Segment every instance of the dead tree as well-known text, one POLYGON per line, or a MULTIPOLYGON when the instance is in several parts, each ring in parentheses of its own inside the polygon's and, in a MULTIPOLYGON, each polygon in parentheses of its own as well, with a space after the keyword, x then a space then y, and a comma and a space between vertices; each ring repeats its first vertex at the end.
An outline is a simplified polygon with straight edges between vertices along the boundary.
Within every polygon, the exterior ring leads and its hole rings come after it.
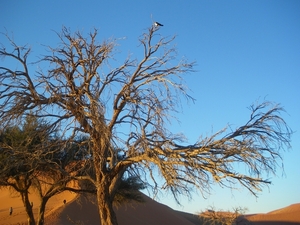
POLYGON ((247 210, 247 208, 237 207, 235 207, 231 210, 225 211, 221 210, 217 210, 213 207, 212 207, 206 211, 199 213, 198 215, 203 225, 247 225, 251 224, 244 218, 244 216, 247 210))
POLYGON ((20 195, 28 217, 28 222, 30 225, 43 224, 45 205, 49 198, 62 191, 68 180, 65 175, 62 175, 61 168, 57 168, 58 164, 54 162, 54 156, 60 149, 59 142, 55 141, 51 138, 55 131, 50 128, 47 124, 37 119, 32 115, 25 117, 21 124, 15 124, 14 126, 6 127, 0 130, 0 156, 1 160, 0 165, 0 187, 12 188, 15 191, 20 195), (41 204, 39 206, 39 214, 36 221, 33 214, 32 204, 29 197, 29 192, 33 191, 35 188, 41 200, 41 204), (45 195, 44 193, 46 189, 41 187, 42 180, 41 178, 45 179, 47 176, 49 180, 56 182, 47 182, 47 186, 50 187, 45 195), (58 179, 54 179, 54 174, 62 176, 58 179), (51 178, 48 176, 51 172, 51 178))
POLYGON ((142 53, 135 59, 128 58, 119 66, 111 66, 117 62, 111 61, 116 45, 116 40, 110 40, 98 43, 96 29, 85 38, 79 31, 73 34, 65 28, 58 34, 61 44, 56 48, 50 48, 52 54, 42 57, 40 63, 49 64, 48 70, 30 74, 27 60, 30 49, 18 46, 11 40, 11 50, 1 47, 0 56, 15 60, 22 69, 16 70, 4 66, 0 67, 0 83, 1 87, 0 98, 0 122, 9 121, 32 110, 42 117, 48 117, 56 124, 62 124, 64 131, 72 136, 83 133, 89 136, 92 159, 96 177, 90 180, 96 186, 99 211, 102 225, 116 225, 118 221, 111 205, 124 172, 129 167, 156 191, 163 188, 171 191, 176 199, 180 193, 190 196, 190 187, 195 187, 204 192, 209 192, 212 182, 216 182, 223 186, 239 183, 255 195, 264 186, 271 182, 264 178, 265 173, 275 173, 284 148, 289 146, 291 132, 280 114, 283 110, 279 105, 266 102, 251 106, 249 120, 243 125, 237 128, 225 129, 209 137, 200 138, 198 142, 187 146, 180 145, 185 136, 176 134, 166 128, 180 105, 182 97, 192 100, 184 83, 183 76, 193 71, 193 63, 177 59, 176 50, 171 44, 174 39, 159 36, 159 27, 153 26, 139 38, 142 53), (244 165, 248 170, 243 172, 236 170, 238 164, 244 165), (118 157, 118 153, 113 149, 122 149, 122 157, 118 157))

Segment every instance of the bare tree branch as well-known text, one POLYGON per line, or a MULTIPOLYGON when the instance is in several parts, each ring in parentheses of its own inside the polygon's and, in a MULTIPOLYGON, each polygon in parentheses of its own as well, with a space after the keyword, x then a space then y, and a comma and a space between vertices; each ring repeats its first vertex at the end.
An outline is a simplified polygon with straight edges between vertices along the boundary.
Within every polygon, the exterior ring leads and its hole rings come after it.
POLYGON ((190 196, 192 187, 197 187, 205 196, 214 182, 233 189, 237 183, 246 188, 254 195, 270 182, 265 175, 275 174, 282 156, 282 149, 289 147, 291 131, 280 114, 283 110, 279 105, 266 102, 251 106, 250 118, 245 124, 235 129, 226 128, 208 137, 200 138, 197 143, 190 145, 180 145, 185 137, 166 129, 168 123, 172 122, 183 97, 189 100, 194 100, 188 93, 188 88, 184 82, 183 76, 194 71, 194 63, 177 59, 176 47, 170 47, 175 37, 167 38, 159 36, 159 28, 152 26, 139 39, 141 50, 140 57, 133 59, 128 58, 114 69, 110 68, 109 63, 116 45, 116 40, 110 40, 98 43, 96 29, 85 37, 79 32, 73 34, 65 27, 58 35, 61 42, 57 48, 49 48, 51 54, 42 57, 40 62, 49 64, 48 70, 38 72, 34 75, 28 73, 27 57, 30 51, 11 42, 12 52, 1 47, 0 56, 13 59, 22 65, 22 70, 16 71, 6 67, 0 67, 0 122, 4 124, 34 110, 39 117, 51 119, 53 126, 60 126, 64 135, 70 134, 69 144, 76 135, 86 134, 90 141, 90 161, 93 165, 99 210, 103 224, 118 224, 112 208, 112 201, 125 171, 130 168, 135 174, 146 179, 156 193, 161 187, 170 190, 178 202, 178 196, 182 194, 190 196), (237 169, 240 164, 245 171, 237 169), (162 177, 163 185, 159 184, 162 177))

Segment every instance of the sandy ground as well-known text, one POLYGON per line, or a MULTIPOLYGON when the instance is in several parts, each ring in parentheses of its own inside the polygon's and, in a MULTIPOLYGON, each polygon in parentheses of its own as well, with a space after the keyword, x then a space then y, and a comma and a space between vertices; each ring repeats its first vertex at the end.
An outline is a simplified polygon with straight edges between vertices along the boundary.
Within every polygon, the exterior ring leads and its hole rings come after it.
MULTIPOLYGON (((0 225, 27 224, 27 216, 22 202, 20 198, 17 193, 12 192, 7 189, 2 188, 0 191, 0 225), (12 215, 9 215, 9 208, 12 207, 13 211, 12 215)), ((73 200, 77 195, 71 192, 64 192, 57 195, 52 198, 50 198, 46 206, 46 216, 64 205, 63 200, 66 200, 67 203, 73 200)), ((33 210, 36 215, 39 202, 37 194, 31 193, 30 195, 30 199, 33 203, 33 210)))
MULTIPOLYGON (((64 192, 55 196, 48 201, 46 209, 45 222, 46 225, 67 225, 82 224, 89 225, 100 224, 99 216, 95 202, 96 201, 95 197, 89 198, 82 195, 77 195, 71 192, 64 192), (65 205, 62 200, 67 200, 65 205)), ((196 225, 182 216, 172 209, 162 204, 156 202, 144 195, 145 203, 132 203, 128 205, 122 206, 115 209, 117 214, 119 225, 131 225, 135 224, 152 225, 162 224, 167 225, 196 225)), ((27 217, 21 200, 16 193, 12 193, 6 189, 1 189, 0 196, 0 225, 26 225, 27 217), (13 206, 13 211, 12 215, 9 215, 9 208, 13 206)), ((33 203, 34 214, 37 214, 38 197, 33 192, 30 196, 30 198, 33 203)))
MULTIPOLYGON (((133 203, 126 205, 121 206, 115 209, 117 216, 119 225, 132 225, 136 224, 151 225, 156 225, 160 224, 165 225, 196 225, 180 215, 172 209, 162 204, 157 203, 148 197, 144 195, 145 203, 133 203)), ((55 224, 60 225, 83 224, 88 225, 99 224, 100 222, 99 217, 96 206, 95 201, 95 197, 92 198, 92 201, 83 196, 79 196, 68 204, 48 216, 47 219, 46 225, 50 225, 55 224)))
MULTIPOLYGON (((82 195, 77 195, 71 192, 63 192, 50 199, 46 207, 45 224, 48 225, 84 225, 91 225, 100 224, 100 222, 95 201, 95 197, 87 198, 82 195), (67 200, 65 205, 62 200, 67 200)), ((134 203, 121 206, 115 209, 117 214, 119 225, 199 225, 197 217, 191 214, 176 211, 162 204, 158 203, 144 195, 145 203, 134 203)), ((0 189, 0 225, 19 225, 26 224, 27 218, 20 197, 6 189, 0 189), (9 208, 13 206, 13 211, 12 215, 9 215, 9 208)), ((246 219, 255 225, 289 225, 300 224, 300 203, 299 203, 265 214, 258 214, 245 216, 246 219)), ((34 213, 37 213, 38 199, 36 195, 33 192, 30 196, 33 204, 34 213)))
POLYGON ((296 204, 294 204, 284 208, 280 209, 264 214, 258 214, 246 216, 246 219, 252 222, 253 224, 258 225, 274 225, 276 224, 285 225, 300 224, 300 203, 296 204))

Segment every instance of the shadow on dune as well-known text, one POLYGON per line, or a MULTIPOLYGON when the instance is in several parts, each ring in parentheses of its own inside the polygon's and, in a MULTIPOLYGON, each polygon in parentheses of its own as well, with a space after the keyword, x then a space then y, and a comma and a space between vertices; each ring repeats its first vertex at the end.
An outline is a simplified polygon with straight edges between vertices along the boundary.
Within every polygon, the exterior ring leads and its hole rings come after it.
MULTIPOLYGON (((167 206, 159 203, 154 200, 143 194, 144 203, 134 203, 122 205, 115 209, 117 216, 119 225, 141 225, 139 224, 148 225, 203 225, 204 219, 193 214, 174 210, 167 206)), ((79 195, 74 199, 48 215, 45 220, 45 225, 89 225, 100 224, 99 214, 98 213, 97 204, 95 196, 91 196, 87 199, 84 195, 79 195)), ((256 214, 240 216, 237 220, 237 225, 300 225, 300 204, 296 204, 265 214, 256 214)))
POLYGON ((176 211, 176 213, 192 223, 196 225, 202 225, 203 223, 201 219, 197 215, 185 212, 180 211, 176 211))
POLYGON ((78 197, 70 202, 68 202, 63 206, 52 213, 46 217, 45 221, 45 225, 54 225, 52 224, 61 225, 87 225, 100 224, 100 220, 98 214, 96 205, 89 199, 86 198, 82 196, 78 196, 78 197))
MULTIPOLYGON (((141 225, 139 224, 148 225, 201 225, 195 222, 194 218, 190 215, 183 216, 176 211, 165 205, 156 202, 147 196, 143 195, 145 203, 134 203, 121 206, 115 209, 117 216, 119 225, 141 225)), ((46 217, 45 221, 45 225, 54 225, 52 224, 61 225, 91 225, 100 224, 99 216, 95 202, 95 198, 88 199, 83 196, 79 195, 76 199, 68 203, 51 214, 46 217)))

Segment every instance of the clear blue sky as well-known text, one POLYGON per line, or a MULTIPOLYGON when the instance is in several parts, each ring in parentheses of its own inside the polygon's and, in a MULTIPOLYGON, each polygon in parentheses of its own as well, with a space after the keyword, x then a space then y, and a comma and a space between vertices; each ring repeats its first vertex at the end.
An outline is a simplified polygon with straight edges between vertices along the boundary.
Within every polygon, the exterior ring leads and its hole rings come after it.
MULTIPOLYGON (((249 213, 260 212, 267 212, 300 201, 299 181, 300 175, 300 101, 300 1, 281 0, 283 1, 271 0, 220 1, 208 0, 181 1, 177 0, 167 1, 146 1, 128 0, 96 1, 63 0, 35 1, 31 0, 23 1, 1 1, 0 26, 0 31, 13 34, 15 41, 21 45, 27 43, 31 45, 33 50, 32 54, 37 56, 44 53, 41 44, 56 46, 59 41, 54 31, 60 31, 63 25, 74 31, 78 30, 87 32, 95 28, 99 29, 99 37, 103 40, 110 37, 127 39, 120 40, 120 56, 139 51, 137 38, 153 23, 151 17, 164 25, 160 31, 162 35, 167 36, 178 35, 174 42, 178 46, 179 57, 183 56, 197 62, 196 73, 187 76, 186 81, 197 101, 193 104, 184 105, 183 113, 178 116, 182 124, 172 126, 174 132, 184 132, 192 144, 202 135, 209 135, 213 131, 217 131, 228 124, 235 126, 242 125, 248 118, 249 112, 246 108, 255 101, 265 99, 281 103, 288 113, 283 115, 290 127, 296 132, 292 138, 292 149, 284 154, 285 176, 279 170, 277 177, 272 178, 273 183, 269 189, 265 188, 257 200, 245 190, 232 191, 215 186, 211 196, 205 199, 195 193, 191 202, 182 197, 182 207, 176 206, 170 195, 160 195, 160 201, 175 209, 191 212, 203 211, 210 205, 223 209, 229 209, 233 206, 243 206, 248 207, 249 213)), ((4 37, 0 35, 0 42, 5 43, 4 37)), ((121 63, 124 58, 117 58, 121 63)), ((0 59, 0 65, 4 61, 0 59)))

